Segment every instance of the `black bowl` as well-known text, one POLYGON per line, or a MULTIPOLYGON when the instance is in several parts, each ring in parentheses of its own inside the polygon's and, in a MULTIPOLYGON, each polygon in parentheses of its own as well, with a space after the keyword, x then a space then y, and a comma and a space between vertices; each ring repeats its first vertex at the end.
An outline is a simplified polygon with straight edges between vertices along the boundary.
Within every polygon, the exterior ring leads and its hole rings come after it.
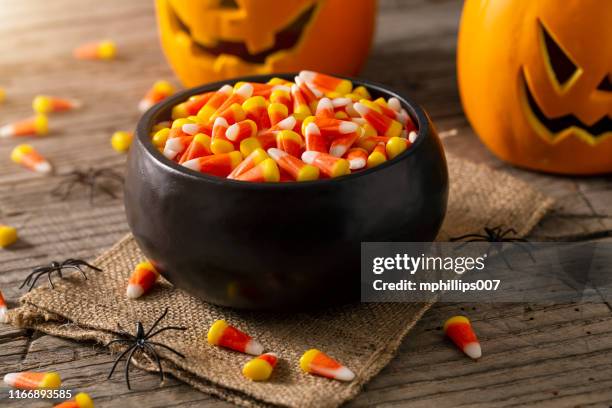
MULTIPOLYGON (((308 182, 252 183, 223 179, 190 170, 167 159, 151 144, 150 132, 154 123, 169 119, 172 107, 195 94, 217 89, 228 81, 214 83, 183 91, 154 106, 141 119, 137 128, 137 137, 130 149, 125 188, 125 204, 128 222, 136 240, 145 255, 157 265, 164 277, 178 287, 206 301, 220 305, 249 309, 310 308, 334 303, 358 300, 360 292, 360 243, 366 241, 429 241, 435 239, 445 215, 448 191, 448 174, 443 148, 428 116, 420 107, 381 85, 348 77, 356 86, 365 85, 374 97, 397 97, 419 127, 419 137, 411 149, 375 168, 339 178, 308 182)), ((266 82, 271 76, 236 78, 230 82, 243 81, 266 82)), ((293 79, 294 74, 274 75, 293 79)))

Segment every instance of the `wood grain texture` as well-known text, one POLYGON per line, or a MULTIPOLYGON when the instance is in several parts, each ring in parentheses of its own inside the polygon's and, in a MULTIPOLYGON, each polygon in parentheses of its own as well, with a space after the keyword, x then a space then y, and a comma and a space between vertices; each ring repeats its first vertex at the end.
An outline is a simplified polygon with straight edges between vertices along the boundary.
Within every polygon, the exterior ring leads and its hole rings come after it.
MULTIPOLYGON (((121 171, 125 158, 110 149, 109 138, 114 130, 133 128, 139 116, 135 104, 154 80, 173 77, 159 50, 151 1, 1 0, 0 9, 0 86, 7 90, 7 101, 0 106, 0 124, 30 115, 33 95, 43 93, 81 98, 86 106, 80 111, 51 117, 51 135, 31 142, 54 162, 58 176, 41 177, 18 168, 7 159, 15 141, 0 140, 0 222, 19 227, 21 241, 9 250, 0 251, 0 287, 12 307, 22 292, 17 286, 33 266, 71 256, 91 259, 127 232, 121 200, 100 199, 91 207, 86 190, 76 190, 69 202, 61 202, 48 194, 68 171, 100 165, 121 171), (110 63, 76 61, 71 58, 71 48, 83 42, 107 38, 115 39, 121 51, 118 60, 110 63), (73 226, 69 233, 57 233, 66 223, 73 226), (105 219, 104 226, 94 220, 105 219)), ((473 304, 440 304, 431 309, 407 337, 394 361, 377 376, 349 406, 474 407, 540 406, 545 407, 608 406, 612 401, 612 306, 597 300, 579 305, 473 304), (460 313, 469 315, 482 341, 485 357, 475 364, 464 357, 443 337, 440 325, 448 316, 460 313)), ((612 181, 610 177, 572 178, 532 173, 511 167, 493 157, 479 142, 463 116, 456 87, 455 46, 461 3, 453 0, 381 0, 375 44, 362 76, 395 87, 428 109, 440 130, 457 129, 457 135, 443 138, 447 151, 510 173, 529 182, 557 200, 554 210, 534 229, 531 238, 550 240, 577 239, 582 240, 605 239, 612 236, 612 181)), ((61 371, 66 387, 91 393, 98 407, 201 407, 225 407, 230 405, 194 390, 171 378, 159 389, 156 375, 135 371, 131 374, 136 390, 129 393, 120 380, 105 381, 113 356, 99 346, 74 342, 0 324, 0 374, 11 371, 48 368, 61 371)), ((49 407, 49 401, 9 401, 5 389, 0 390, 0 405, 10 407, 49 407)))

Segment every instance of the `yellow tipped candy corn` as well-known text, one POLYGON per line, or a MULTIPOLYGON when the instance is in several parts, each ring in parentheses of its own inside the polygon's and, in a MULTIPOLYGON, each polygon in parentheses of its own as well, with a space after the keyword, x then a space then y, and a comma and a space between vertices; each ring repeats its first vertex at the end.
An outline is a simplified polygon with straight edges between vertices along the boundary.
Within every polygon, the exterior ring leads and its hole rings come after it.
POLYGON ((244 376, 254 381, 265 381, 269 379, 277 363, 278 358, 276 354, 269 352, 261 355, 251 360, 244 365, 242 372, 244 376))
POLYGON ((11 154, 12 161, 23 166, 24 167, 36 172, 45 174, 52 172, 52 165, 30 145, 23 144, 15 147, 11 154))
POLYGON ((157 147, 159 148, 163 148, 169 136, 170 130, 169 128, 165 128, 156 132, 152 139, 153 144, 157 147))
POLYGON ((461 350, 472 359, 478 359, 482 356, 482 352, 480 344, 475 334, 468 318, 464 316, 453 316, 446 321, 443 326, 444 332, 457 346, 461 350))
POLYGON ((130 277, 126 291, 127 298, 135 299, 149 292, 155 284, 159 276, 159 275, 155 268, 149 261, 138 263, 130 277))
POLYGON ((386 145, 386 152, 389 159, 393 159, 405 151, 408 147, 409 142, 406 139, 398 137, 391 137, 386 145))
POLYGON ((16 228, 6 225, 0 225, 0 248, 4 248, 14 243, 18 237, 16 228))
POLYGON ((351 370, 346 367, 319 350, 315 349, 310 349, 304 353, 300 359, 300 366, 302 370, 308 373, 342 381, 352 381, 356 375, 351 370))
POLYGON ((9 373, 4 376, 4 382, 8 385, 14 388, 34 390, 39 389, 58 389, 61 385, 61 377, 55 372, 21 372, 17 373, 9 373))
POLYGON ((97 60, 109 60, 113 59, 116 55, 116 45, 113 41, 105 40, 106 41, 96 42, 84 44, 74 49, 73 53, 74 57, 78 59, 97 60))
POLYGON ((124 152, 128 151, 132 142, 133 138, 133 133, 125 131, 117 131, 112 135, 111 140, 111 144, 114 150, 120 152, 124 152))
POLYGON ((34 98, 32 104, 33 110, 38 113, 44 114, 49 113, 56 112, 60 112, 72 110, 80 108, 83 104, 79 101, 74 99, 67 99, 44 95, 39 95, 34 98))
POLYGON ((209 344, 227 348, 244 353, 254 355, 258 355, 262 354, 264 349, 262 345, 247 334, 232 326, 223 320, 216 320, 210 328, 207 334, 207 339, 209 344))
POLYGON ((1 291, 0 292, 0 323, 7 323, 7 315, 8 309, 5 300, 1 291))
POLYGON ((48 118, 43 114, 39 114, 33 117, 8 124, 0 127, 0 138, 20 137, 25 136, 42 136, 48 134, 48 118))
POLYGON ((66 401, 61 403, 54 406, 54 408, 94 408, 93 401, 88 394, 84 393, 78 393, 73 400, 66 401))

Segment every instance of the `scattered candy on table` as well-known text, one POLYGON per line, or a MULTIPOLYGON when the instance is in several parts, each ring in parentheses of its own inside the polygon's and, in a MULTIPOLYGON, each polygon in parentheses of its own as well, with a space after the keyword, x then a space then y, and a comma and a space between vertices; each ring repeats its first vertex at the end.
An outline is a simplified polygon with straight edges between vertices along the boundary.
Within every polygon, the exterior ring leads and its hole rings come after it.
POLYGON ((482 355, 481 347, 468 318, 464 316, 455 316, 448 319, 444 324, 443 328, 446 335, 468 356, 473 359, 479 359, 482 355))
POLYGON ((155 284, 159 276, 159 275, 152 263, 147 261, 137 264, 131 276, 130 276, 126 292, 127 297, 131 299, 136 299, 149 292, 155 284))
POLYGON ((45 136, 48 132, 48 118, 43 114, 37 114, 36 116, 22 120, 17 121, 0 127, 0 138, 5 138, 29 136, 45 136))
POLYGON ((9 246, 16 242, 18 238, 17 230, 14 227, 0 224, 0 248, 4 248, 9 246))
POLYGON ((264 350, 263 346, 261 344, 245 333, 230 325, 225 320, 216 320, 208 331, 207 338, 209 344, 223 347, 237 351, 257 356, 262 354, 264 350))
POLYGON ((88 43, 79 46, 73 50, 73 55, 76 59, 97 60, 110 60, 115 58, 117 49, 116 44, 112 41, 106 40, 104 41, 88 43))
POLYGON ((94 404, 93 401, 88 394, 82 392, 77 394, 76 394, 75 398, 58 404, 53 406, 55 408, 94 408, 94 404))
POLYGON ((160 80, 155 82, 149 91, 145 95, 139 103, 138 107, 141 112, 144 112, 157 103, 174 94, 175 90, 174 86, 166 80, 160 80))
POLYGON ((351 370, 346 367, 319 350, 315 349, 310 349, 304 353, 300 359, 300 366, 302 370, 308 373, 343 381, 352 381, 356 375, 351 370))
POLYGON ((132 132, 124 131, 117 131, 112 135, 111 140, 111 144, 114 150, 118 152, 124 152, 128 151, 131 145, 134 136, 132 132))
POLYGON ((20 372, 16 373, 8 373, 4 375, 4 382, 9 386, 20 389, 27 389, 31 390, 40 389, 58 389, 61 385, 61 379, 58 373, 54 372, 20 372))
POLYGON ((30 145, 22 144, 14 148, 11 154, 11 160, 16 163, 21 165, 26 168, 36 172, 46 174, 51 172, 52 168, 51 164, 30 145))
POLYGON ((5 300, 1 291, 0 292, 0 323, 7 323, 7 315, 8 309, 5 300))
POLYGON ((261 355, 251 360, 244 365, 242 372, 244 376, 254 381, 265 381, 269 379, 277 363, 278 359, 277 354, 269 352, 261 355))
POLYGON ((275 77, 266 83, 237 82, 234 86, 224 85, 216 91, 195 95, 172 108, 172 122, 157 124, 151 134, 153 144, 169 159, 193 170, 221 177, 253 182, 306 181, 344 176, 360 170, 377 166, 400 155, 411 147, 417 136, 416 126, 397 98, 373 100, 367 89, 361 86, 353 89, 353 84, 348 80, 310 71, 301 71, 292 83, 275 77), (259 148, 256 156, 250 155, 259 148))
POLYGON ((38 95, 33 99, 32 106, 34 111, 40 114, 45 114, 55 112, 61 112, 68 111, 80 108, 82 105, 81 101, 74 99, 69 99, 56 97, 52 96, 42 95, 38 95))

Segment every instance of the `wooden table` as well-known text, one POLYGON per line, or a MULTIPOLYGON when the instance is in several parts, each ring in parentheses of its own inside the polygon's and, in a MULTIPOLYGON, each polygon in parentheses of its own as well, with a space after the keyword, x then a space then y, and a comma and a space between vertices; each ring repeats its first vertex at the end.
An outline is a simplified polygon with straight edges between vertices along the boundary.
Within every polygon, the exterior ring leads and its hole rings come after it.
MULTIPOLYGON (((538 405, 543 406, 608 406, 612 401, 612 306, 602 300, 593 303, 549 306, 521 304, 441 304, 432 308, 405 340, 396 359, 348 405, 355 407, 376 405, 421 407, 538 405), (444 318, 463 311, 472 318, 483 344, 485 357, 476 364, 463 357, 442 338, 440 326, 444 318)), ((33 95, 43 93, 79 97, 87 106, 81 111, 52 117, 52 135, 32 142, 52 160, 60 175, 75 169, 103 165, 121 170, 125 158, 111 149, 108 141, 113 130, 133 128, 139 116, 135 104, 155 79, 173 77, 161 54, 156 37, 152 1, 95 0, 4 0, 0 8, 0 86, 7 89, 8 101, 0 106, 0 121, 4 123, 30 114, 33 95), (120 46, 120 59, 111 63, 74 61, 70 50, 83 41, 114 38, 120 46)), ((612 178, 570 178, 531 173, 507 166, 487 152, 470 130, 459 104, 454 64, 456 35, 461 2, 446 0, 382 0, 377 37, 363 76, 398 88, 426 107, 441 130, 458 129, 458 135, 443 139, 446 150, 508 172, 527 181, 558 200, 554 209, 532 233, 531 239, 560 240, 592 240, 609 238, 612 233, 612 178)), ((22 240, 10 250, 0 251, 0 286, 12 308, 22 292, 16 288, 33 266, 71 256, 92 259, 127 232, 121 200, 99 199, 90 207, 86 191, 77 189, 68 204, 48 195, 61 177, 41 177, 18 168, 7 159, 15 141, 4 140, 0 142, 0 221, 19 227, 22 240)), ((78 343, 0 324, 0 372, 52 368, 62 372, 64 384, 93 394, 97 406, 114 407, 228 406, 171 378, 164 387, 148 392, 128 392, 121 380, 105 381, 113 359, 109 353, 98 345, 78 343)), ((134 383, 156 386, 157 376, 138 371, 133 374, 134 383)), ((8 401, 3 393, 0 406, 50 406, 49 402, 8 401)))

